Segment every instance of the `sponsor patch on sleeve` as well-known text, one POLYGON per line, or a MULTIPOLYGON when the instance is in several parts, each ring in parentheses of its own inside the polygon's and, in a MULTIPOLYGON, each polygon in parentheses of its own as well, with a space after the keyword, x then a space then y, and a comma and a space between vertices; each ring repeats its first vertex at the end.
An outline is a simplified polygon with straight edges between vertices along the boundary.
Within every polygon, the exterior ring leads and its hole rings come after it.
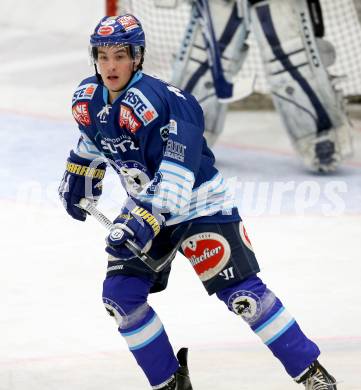
POLYGON ((98 85, 94 83, 90 83, 79 86, 74 93, 72 101, 72 104, 81 99, 85 99, 90 100, 93 98, 95 92, 98 85))
POLYGON ((80 124, 84 126, 88 126, 91 125, 91 120, 89 112, 89 103, 87 102, 79 102, 73 106, 72 111, 73 116, 76 121, 80 124))
POLYGON ((128 90, 125 97, 124 96, 123 102, 128 106, 132 108, 135 115, 140 119, 142 123, 146 126, 156 119, 159 115, 151 103, 139 89, 133 87, 128 90))
POLYGON ((166 157, 182 162, 184 162, 185 158, 185 153, 187 146, 176 141, 175 141, 168 139, 165 150, 164 155, 166 157))
POLYGON ((162 139, 164 142, 168 140, 169 134, 172 134, 177 135, 177 123, 175 120, 171 119, 168 124, 160 128, 160 135, 162 139))

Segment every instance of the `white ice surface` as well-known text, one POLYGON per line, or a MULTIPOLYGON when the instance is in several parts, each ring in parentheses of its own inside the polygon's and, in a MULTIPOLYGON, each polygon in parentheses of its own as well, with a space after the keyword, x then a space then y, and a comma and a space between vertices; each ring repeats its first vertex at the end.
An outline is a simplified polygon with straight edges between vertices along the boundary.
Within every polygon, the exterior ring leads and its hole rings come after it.
MULTIPOLYGON (((14 28, 8 33, 18 44, 10 47, 9 40, 0 35, 0 50, 8 53, 0 64, 0 142, 1 146, 0 185, 0 390, 44 390, 147 389, 148 385, 129 353, 113 322, 106 314, 101 301, 101 292, 106 263, 103 246, 105 234, 103 228, 90 218, 83 224, 70 219, 60 205, 56 192, 68 151, 76 143, 77 131, 70 117, 70 96, 77 83, 91 72, 86 63, 86 41, 85 26, 81 26, 79 34, 47 34, 14 28)), ((235 177, 238 185, 237 199, 262 269, 262 278, 281 298, 297 319, 306 334, 318 343, 323 352, 321 360, 341 382, 340 390, 360 390, 361 348, 361 261, 361 139, 360 122, 354 122, 355 156, 333 175, 321 176, 306 172, 294 154, 275 114, 243 112, 229 114, 225 132, 215 150, 219 167, 227 178, 235 177), (288 190, 283 197, 277 197, 285 184, 288 190)), ((190 368, 195 389, 260 390, 278 390, 297 389, 280 365, 240 319, 233 315, 214 297, 208 297, 187 261, 180 256, 176 259, 167 291, 150 297, 150 301, 161 317, 175 348, 187 345, 190 349, 190 368)), ((107 175, 101 207, 110 217, 114 217, 124 196, 114 175, 107 175)))

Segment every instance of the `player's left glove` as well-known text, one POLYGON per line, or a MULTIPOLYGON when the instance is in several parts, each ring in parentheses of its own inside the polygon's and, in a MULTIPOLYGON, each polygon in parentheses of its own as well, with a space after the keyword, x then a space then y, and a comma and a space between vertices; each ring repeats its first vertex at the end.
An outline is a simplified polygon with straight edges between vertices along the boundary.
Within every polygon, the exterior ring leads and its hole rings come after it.
POLYGON ((135 254, 124 245, 127 240, 133 241, 143 252, 147 252, 150 248, 153 239, 160 231, 165 219, 161 214, 153 211, 151 211, 151 205, 147 204, 137 204, 133 198, 129 197, 123 207, 120 215, 113 221, 114 227, 106 239, 107 244, 106 251, 113 256, 119 259, 126 260, 136 257, 135 254))

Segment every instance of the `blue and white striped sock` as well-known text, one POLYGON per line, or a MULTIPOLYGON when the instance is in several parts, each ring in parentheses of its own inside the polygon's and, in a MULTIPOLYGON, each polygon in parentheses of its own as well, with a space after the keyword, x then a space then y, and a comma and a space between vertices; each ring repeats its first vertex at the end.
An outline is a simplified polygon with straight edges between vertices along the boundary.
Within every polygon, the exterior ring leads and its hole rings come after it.
POLYGON ((145 317, 140 321, 129 328, 120 330, 121 335, 124 337, 130 350, 147 377, 151 385, 155 386, 166 381, 172 376, 179 366, 161 320, 151 307, 145 317))

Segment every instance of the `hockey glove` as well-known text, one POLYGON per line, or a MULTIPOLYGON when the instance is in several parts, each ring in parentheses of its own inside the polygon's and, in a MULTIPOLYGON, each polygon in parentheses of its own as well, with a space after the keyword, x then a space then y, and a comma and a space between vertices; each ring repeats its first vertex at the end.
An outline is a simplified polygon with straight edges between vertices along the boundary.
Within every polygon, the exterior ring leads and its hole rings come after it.
POLYGON ((80 208, 76 206, 79 202, 81 198, 86 198, 96 202, 99 198, 102 192, 102 180, 104 177, 107 163, 103 162, 96 163, 95 161, 82 158, 72 151, 71 152, 66 165, 66 169, 58 190, 60 198, 61 199, 66 210, 74 219, 81 221, 85 221, 86 217, 86 212, 80 208))
POLYGON ((127 260, 136 257, 135 254, 124 245, 127 240, 133 241, 143 252, 147 252, 150 248, 154 237, 159 233, 164 221, 164 217, 159 213, 151 213, 151 205, 147 204, 138 205, 133 198, 129 197, 124 205, 120 215, 114 220, 114 227, 111 231, 106 240, 108 245, 106 249, 107 252, 118 259, 127 260))

